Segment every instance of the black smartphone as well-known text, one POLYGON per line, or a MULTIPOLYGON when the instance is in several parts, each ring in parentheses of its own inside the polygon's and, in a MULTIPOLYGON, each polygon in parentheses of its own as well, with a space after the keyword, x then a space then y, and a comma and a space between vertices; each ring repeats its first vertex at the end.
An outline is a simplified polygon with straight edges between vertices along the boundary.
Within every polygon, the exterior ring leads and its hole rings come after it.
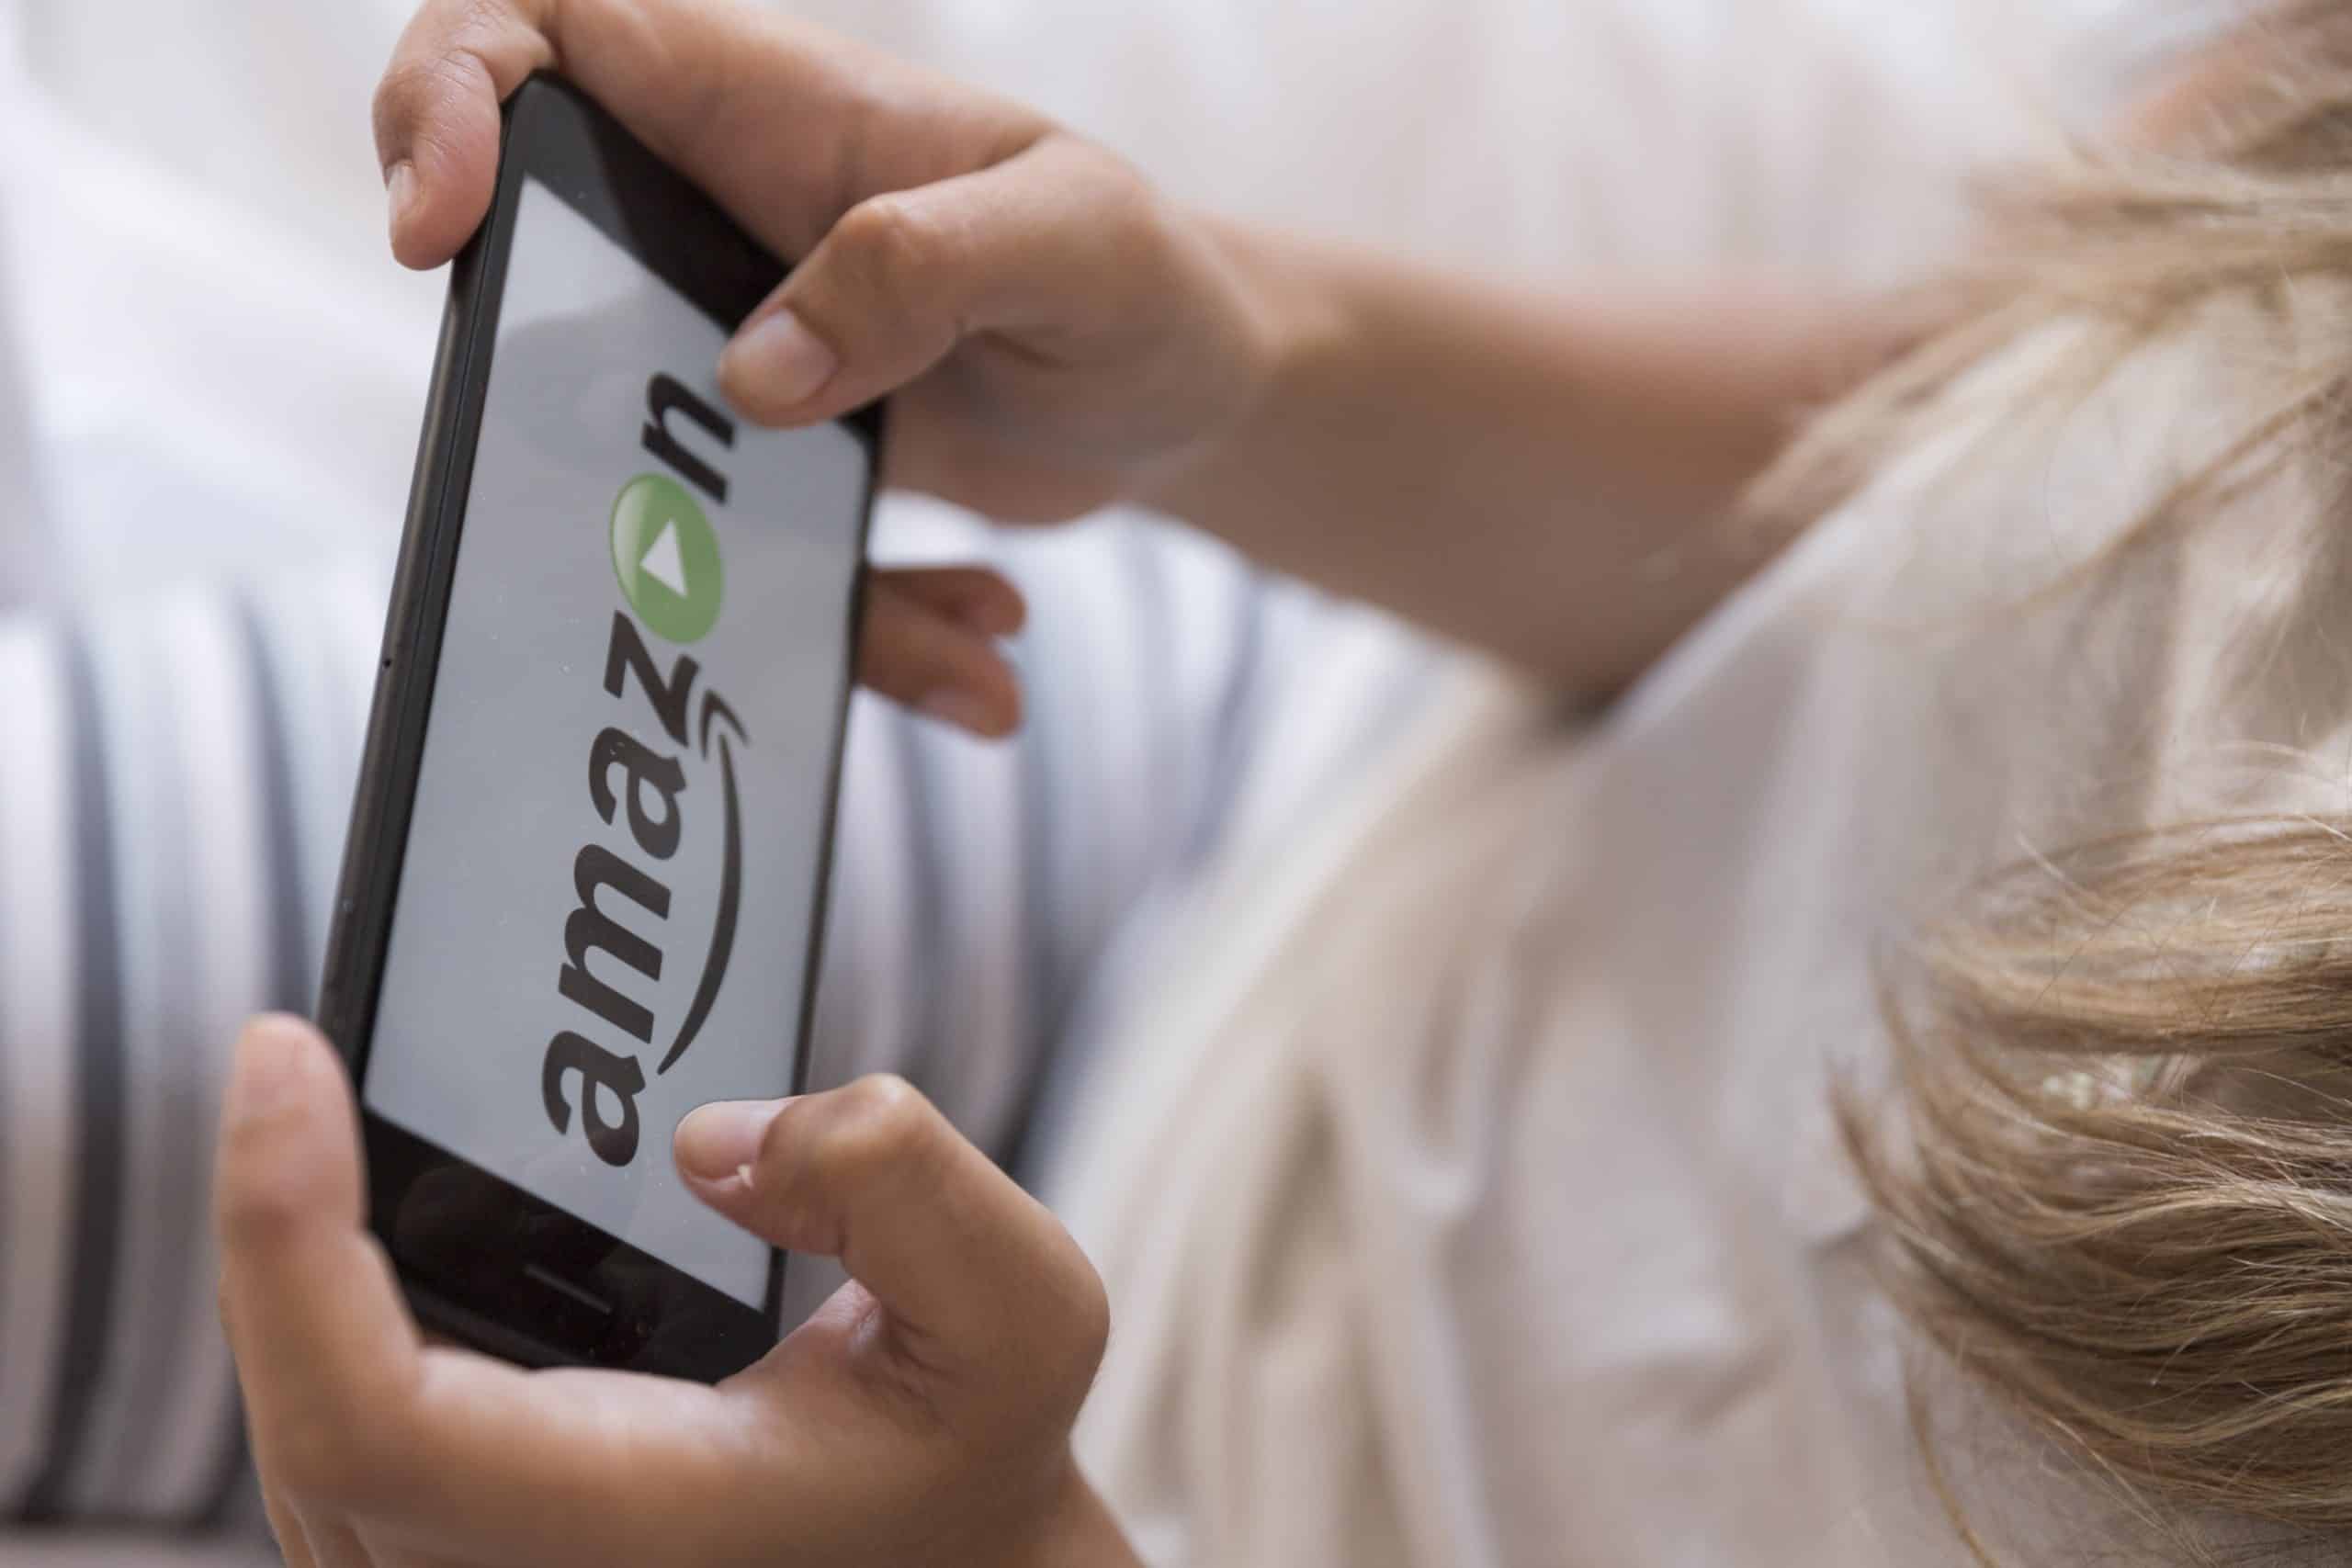
POLYGON ((321 996, 321 1024, 345 1055, 361 1099, 372 1223, 426 1325, 526 1364, 591 1364, 715 1381, 752 1362, 775 1343, 786 1259, 696 1201, 674 1172, 671 1134, 697 1103, 793 1093, 804 1072, 879 430, 878 411, 790 434, 746 426, 717 393, 714 367, 728 335, 783 277, 786 266, 578 90, 541 75, 507 103, 496 198, 484 226, 455 264, 321 996))

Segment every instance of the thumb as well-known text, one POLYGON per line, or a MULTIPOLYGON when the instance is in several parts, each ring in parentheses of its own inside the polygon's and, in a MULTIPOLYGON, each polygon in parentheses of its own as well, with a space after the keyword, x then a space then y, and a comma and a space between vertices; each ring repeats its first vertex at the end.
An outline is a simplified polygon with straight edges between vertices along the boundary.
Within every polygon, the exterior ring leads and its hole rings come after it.
POLYGON ((432 0, 411 20, 378 91, 373 108, 375 137, 390 207, 390 240, 402 265, 425 269, 447 262, 472 234, 490 208, 496 179, 502 132, 500 104, 536 69, 554 63, 553 45, 524 13, 539 7, 462 0, 432 0))
POLYGON ((1107 1333, 1107 1305, 1095 1270, 1057 1221, 956 1130, 928 1100, 899 1078, 876 1076, 829 1092, 780 1102, 706 1105, 681 1123, 675 1139, 678 1167, 707 1201, 745 1227, 786 1250, 832 1257, 889 1312, 900 1332, 919 1337, 932 1365, 944 1358, 1023 1380, 1067 1364, 1081 1390, 1091 1376, 1107 1333))
POLYGON ((222 1111, 216 1197, 224 1239, 242 1238, 253 1227, 296 1224, 356 1226, 362 1212, 363 1182, 354 1110, 337 1056, 309 1023, 288 1016, 263 1016, 250 1022, 236 1044, 222 1111))
POLYGON ((367 1390, 400 1387, 414 1371, 419 1341, 381 1254, 363 1228, 363 1182, 355 1105, 339 1060, 322 1035, 300 1020, 273 1016, 251 1023, 238 1043, 224 1104, 215 1181, 215 1213, 222 1260, 221 1305, 256 1433, 318 1429, 334 1409, 385 1409, 391 1402, 368 1400, 367 1390))

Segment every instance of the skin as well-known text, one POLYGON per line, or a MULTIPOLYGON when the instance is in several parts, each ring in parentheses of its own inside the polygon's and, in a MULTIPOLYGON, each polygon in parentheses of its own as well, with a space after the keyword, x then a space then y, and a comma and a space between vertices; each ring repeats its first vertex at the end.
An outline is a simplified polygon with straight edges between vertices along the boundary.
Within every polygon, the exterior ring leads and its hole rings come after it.
MULTIPOLYGON (((1012 522, 1050 523, 1125 498, 1187 518, 1268 564, 1386 606, 1587 700, 1618 690, 1763 558, 1761 545, 1720 524, 1805 404, 1831 396, 1885 353, 1884 330, 1837 302, 1753 281, 1674 291, 1605 285, 1551 298, 1430 274, 1182 211, 1117 159, 1026 109, 779 17, 704 0, 434 0, 407 31, 375 107, 397 257, 418 268, 446 263, 479 224, 492 194, 500 101, 536 68, 560 67, 781 254, 805 258, 721 360, 721 387, 745 417, 777 427, 815 423, 884 394, 894 401, 888 479, 1012 522)), ((841 1258, 854 1281, 759 1366, 716 1390, 615 1373, 525 1371, 422 1339, 365 1224, 354 1101, 334 1055, 304 1024, 265 1019, 240 1044, 217 1178, 223 1301, 273 1522, 299 1568, 644 1564, 1123 1564, 1135 1559, 1071 1461, 1069 1437, 1107 1333, 1102 1287, 1067 1234, 904 1084, 882 1078, 780 1105, 706 1107, 678 1131, 679 1167, 706 1202, 776 1246, 841 1258)), ((1020 627, 1020 598, 989 572, 952 568, 874 577, 860 673, 869 685, 988 735, 1018 722, 1018 690, 995 642, 1020 627)))
POLYGON ((776 1246, 840 1258, 855 1280, 756 1367, 717 1387, 587 1370, 532 1372, 468 1351, 425 1343, 398 1294, 387 1258, 366 1230, 356 1104, 336 1055, 306 1022, 264 1018, 240 1041, 224 1109, 215 1204, 224 1262, 221 1301, 273 1527, 295 1568, 632 1568, 662 1563, 774 1568, 840 1563, 1118 1564, 1135 1561, 1071 1461, 1068 1434, 1102 1349, 1109 1318, 1099 1280, 1061 1227, 904 1083, 882 1077, 789 1102, 707 1108, 681 1126, 677 1154, 689 1185, 718 1212, 776 1246))

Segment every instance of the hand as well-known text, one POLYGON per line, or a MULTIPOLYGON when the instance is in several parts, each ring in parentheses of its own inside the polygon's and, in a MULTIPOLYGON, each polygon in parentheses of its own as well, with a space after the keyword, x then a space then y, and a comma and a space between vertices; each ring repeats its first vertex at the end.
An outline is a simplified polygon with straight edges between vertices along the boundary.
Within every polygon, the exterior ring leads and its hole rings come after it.
POLYGON ((779 1247, 840 1258, 854 1280, 763 1361, 716 1389, 629 1373, 571 1370, 536 1372, 423 1341, 362 1219, 362 1183, 353 1099, 332 1048, 303 1022, 260 1020, 241 1041, 224 1113, 216 1192, 224 1270, 221 1296, 273 1527, 294 1568, 819 1568, 831 1564, 1113 1565, 1135 1561, 1071 1461, 1068 1436, 1105 1342, 1106 1311, 1100 1282, 1069 1235, 907 1086, 883 1079, 778 1104, 706 1107, 680 1127, 676 1155, 691 1186, 721 1213, 779 1247))
MULTIPOLYGON (((1124 163, 1024 108, 749 6, 672 0, 430 0, 408 29, 378 94, 375 129, 390 197, 392 249, 421 268, 447 262, 484 219, 494 186, 500 102, 537 68, 558 67, 782 255, 806 259, 731 343, 719 367, 721 387, 745 417, 780 428, 824 421, 884 395, 893 399, 887 479, 1011 522, 1063 520, 1161 484, 1242 417, 1271 375, 1271 347, 1239 265, 1210 230, 1169 206, 1124 163)), ((878 617, 866 678, 891 690, 875 649, 898 637, 898 619, 878 617)), ((1001 685, 972 690, 985 717, 1001 718, 1001 685)))

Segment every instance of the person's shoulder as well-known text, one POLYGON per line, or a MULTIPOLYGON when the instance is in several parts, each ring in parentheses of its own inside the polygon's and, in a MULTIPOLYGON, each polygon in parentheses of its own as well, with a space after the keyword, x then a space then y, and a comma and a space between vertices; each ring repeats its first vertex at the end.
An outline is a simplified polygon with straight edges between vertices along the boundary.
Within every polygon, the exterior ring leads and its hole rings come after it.
POLYGON ((1862 486, 1804 542, 1823 659, 1872 667, 1847 679, 2003 755, 2010 789, 2116 804, 2106 792, 2133 779, 2134 815, 2315 807, 2308 762, 2352 730, 2352 561, 2340 513, 2347 440, 2337 353, 2352 287, 2316 278, 2290 288, 2219 291, 2148 333, 2091 310, 2056 313, 1993 351, 1941 388, 1862 486))
POLYGON ((2177 581, 2172 571, 2144 570, 2216 536, 2276 556, 2279 544, 2314 531, 2289 480, 2310 472, 2307 433, 2291 406, 2305 380, 2291 367, 2312 345, 2297 326, 2309 304, 2286 313, 2274 302, 2230 295, 2214 297, 2154 334, 2091 312, 2060 312, 2014 334, 1950 378, 1907 415, 1864 479, 1816 531, 1840 537, 1876 611, 1940 619, 2051 607, 2177 581))

